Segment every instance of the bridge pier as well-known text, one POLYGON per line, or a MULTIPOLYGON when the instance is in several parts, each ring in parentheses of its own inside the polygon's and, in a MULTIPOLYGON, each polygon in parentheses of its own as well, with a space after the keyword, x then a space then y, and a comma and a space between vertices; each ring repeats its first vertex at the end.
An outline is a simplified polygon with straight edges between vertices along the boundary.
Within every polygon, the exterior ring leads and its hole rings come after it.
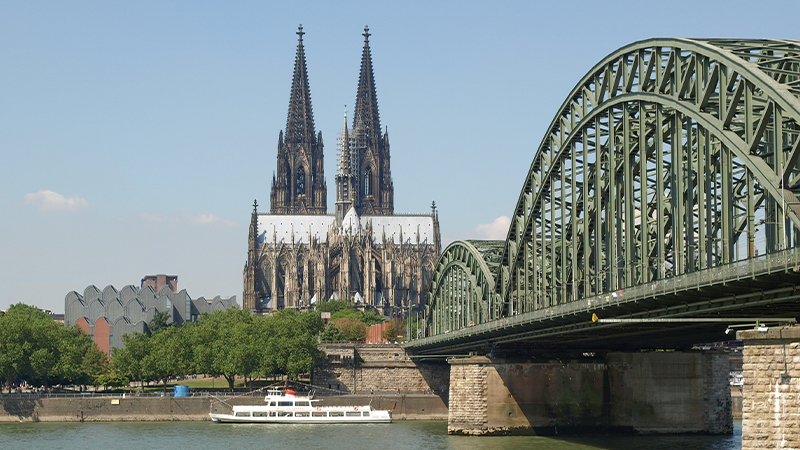
POLYGON ((761 448, 800 448, 800 327, 790 328, 770 328, 764 331, 752 330, 738 331, 737 338, 744 341, 743 358, 743 373, 742 450, 761 448))
POLYGON ((634 433, 693 433, 726 434, 732 433, 731 403, 728 382, 728 356, 720 353, 676 352, 621 353, 614 352, 588 362, 523 362, 477 357, 451 360, 448 433, 476 435, 505 434, 540 434, 544 435, 601 432, 634 433))

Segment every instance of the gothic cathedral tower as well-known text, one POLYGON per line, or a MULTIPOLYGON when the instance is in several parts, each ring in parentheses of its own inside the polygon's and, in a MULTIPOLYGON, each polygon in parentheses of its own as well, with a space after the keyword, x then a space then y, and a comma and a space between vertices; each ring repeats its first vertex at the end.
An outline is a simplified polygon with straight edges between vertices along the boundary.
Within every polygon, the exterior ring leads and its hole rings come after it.
POLYGON ((281 131, 279 135, 277 162, 277 176, 273 175, 271 195, 271 214, 327 214, 327 190, 324 174, 322 133, 315 135, 313 116, 303 43, 302 24, 297 33, 299 37, 285 134, 281 131))
MULTIPOLYGON (((354 196, 347 203, 353 202, 357 213, 364 215, 393 215, 393 186, 390 167, 390 150, 388 134, 382 133, 379 114, 369 41, 369 28, 365 27, 364 42, 358 88, 353 121, 353 132, 348 136, 349 168, 349 180, 352 184, 351 193, 344 194, 345 189, 337 189, 337 205, 341 199, 340 194, 354 196)), ((340 159, 343 151, 340 147, 340 159)), ((340 163, 340 174, 343 169, 340 163)))

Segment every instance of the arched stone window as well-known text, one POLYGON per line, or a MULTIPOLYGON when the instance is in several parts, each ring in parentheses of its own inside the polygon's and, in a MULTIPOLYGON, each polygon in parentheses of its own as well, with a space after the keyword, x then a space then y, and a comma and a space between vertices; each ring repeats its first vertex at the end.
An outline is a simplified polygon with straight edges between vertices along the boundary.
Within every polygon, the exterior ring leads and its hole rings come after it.
POLYGON ((291 170, 288 164, 285 165, 284 176, 284 185, 287 190, 290 188, 290 178, 291 170))
POLYGON ((366 169, 364 173, 364 196, 368 196, 372 195, 372 191, 371 187, 372 177, 371 171, 370 169, 366 169))
POLYGON ((296 194, 301 195, 305 194, 305 173, 302 166, 298 168, 296 177, 295 181, 296 187, 296 194))

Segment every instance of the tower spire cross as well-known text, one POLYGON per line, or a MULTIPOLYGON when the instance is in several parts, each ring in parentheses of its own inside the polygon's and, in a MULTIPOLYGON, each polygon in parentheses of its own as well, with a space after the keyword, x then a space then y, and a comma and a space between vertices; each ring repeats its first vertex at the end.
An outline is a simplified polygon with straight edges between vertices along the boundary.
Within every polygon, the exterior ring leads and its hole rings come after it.
POLYGON ((295 33, 299 35, 299 40, 302 41, 304 33, 302 24, 299 24, 298 31, 295 33))
POLYGON ((365 26, 364 33, 361 35, 365 36, 365 41, 368 41, 369 36, 371 35, 369 32, 369 27, 367 26, 365 26))

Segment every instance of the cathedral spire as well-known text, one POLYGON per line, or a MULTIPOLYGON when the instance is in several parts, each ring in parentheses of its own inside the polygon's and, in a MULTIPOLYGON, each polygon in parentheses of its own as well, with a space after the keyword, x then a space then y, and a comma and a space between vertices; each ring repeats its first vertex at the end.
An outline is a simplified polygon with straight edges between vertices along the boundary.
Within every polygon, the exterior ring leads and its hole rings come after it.
POLYGON ((369 142, 375 142, 381 139, 381 130, 372 63, 369 41, 370 34, 368 26, 366 26, 363 35, 365 38, 359 80, 353 124, 353 128, 362 128, 363 136, 369 142))
POLYGON ((285 140, 286 143, 311 143, 315 142, 315 134, 312 108, 303 43, 303 26, 299 25, 297 33, 299 37, 296 56, 290 100, 287 122, 285 140))
POLYGON ((341 139, 339 159, 339 173, 344 174, 350 174, 351 170, 351 160, 349 140, 349 133, 347 123, 347 114, 346 105, 345 105, 343 129, 341 139))
POLYGON ((314 123, 303 42, 303 28, 301 24, 297 31, 298 43, 285 133, 279 133, 277 161, 277 173, 273 181, 271 195, 271 214, 326 214, 327 191, 324 174, 324 160, 322 136, 321 132, 315 135, 314 123))

